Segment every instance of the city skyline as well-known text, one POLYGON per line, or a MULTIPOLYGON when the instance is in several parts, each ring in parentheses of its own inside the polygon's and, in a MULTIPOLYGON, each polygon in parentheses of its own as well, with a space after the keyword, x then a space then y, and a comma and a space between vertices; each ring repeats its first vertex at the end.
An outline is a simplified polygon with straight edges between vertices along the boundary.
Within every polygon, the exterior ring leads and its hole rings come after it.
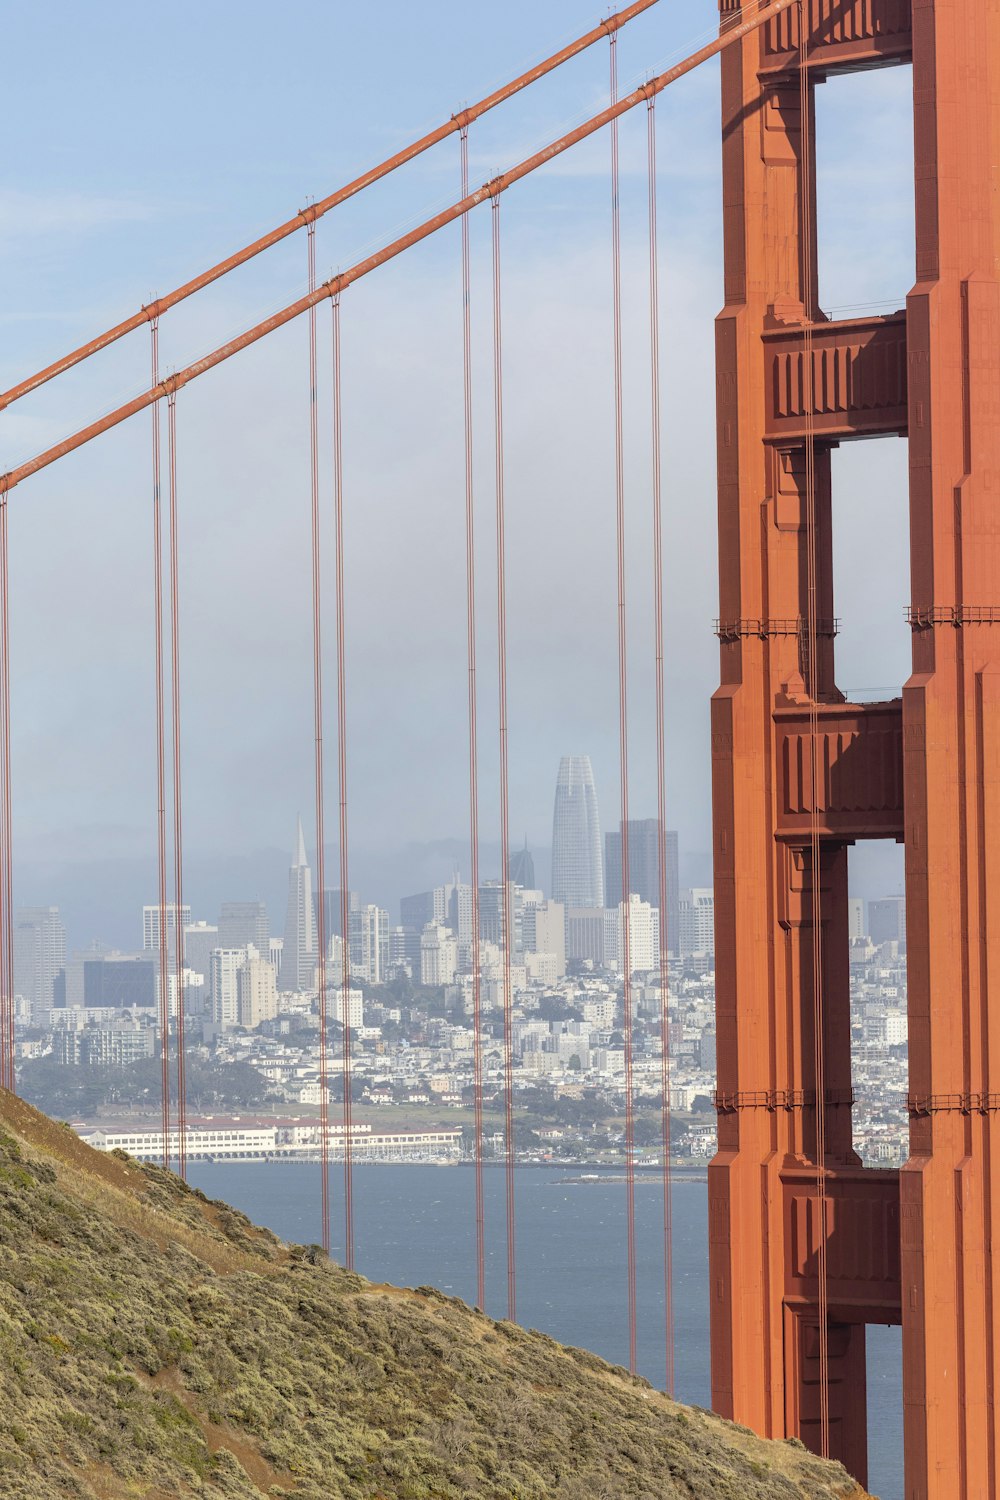
MULTIPOLYGON (((83 952, 94 944, 120 951, 138 951, 143 945, 135 907, 137 889, 144 909, 157 907, 148 894, 155 883, 152 864, 118 866, 117 874, 95 893, 92 874, 67 882, 45 866, 14 883, 17 911, 56 906, 64 923, 66 951, 83 952)), ((221 923, 226 905, 247 913, 266 909, 272 937, 282 936, 289 885, 288 850, 264 849, 254 858, 202 862, 192 855, 185 871, 186 909, 202 922, 221 923)), ((420 890, 432 890, 468 865, 468 845, 460 834, 416 846, 403 846, 395 859, 387 854, 376 859, 352 858, 353 900, 362 890, 365 899, 388 911, 395 922, 401 899, 420 890)), ((902 865, 899 847, 889 844, 861 849, 852 863, 851 894, 863 900, 896 899, 902 890, 902 865)), ((668 829, 668 870, 673 869, 671 835, 677 836, 677 891, 712 886, 711 851, 686 847, 674 829, 668 829)), ((544 841, 527 845, 540 887, 551 892, 551 845, 544 841)), ((499 841, 481 839, 481 879, 497 879, 500 862, 499 841)), ((340 903, 337 887, 328 884, 328 936, 339 931, 340 903)), ((648 857, 630 853, 635 890, 646 894, 648 857)), ((303 840, 311 882, 317 858, 303 826, 303 840)), ((328 880, 336 873, 337 846, 327 843, 328 880)), ((633 816, 630 825, 655 827, 655 818, 633 816)), ((610 829, 602 835, 602 851, 618 834, 610 829)), ((605 897, 612 904, 612 895, 606 888, 605 897)))

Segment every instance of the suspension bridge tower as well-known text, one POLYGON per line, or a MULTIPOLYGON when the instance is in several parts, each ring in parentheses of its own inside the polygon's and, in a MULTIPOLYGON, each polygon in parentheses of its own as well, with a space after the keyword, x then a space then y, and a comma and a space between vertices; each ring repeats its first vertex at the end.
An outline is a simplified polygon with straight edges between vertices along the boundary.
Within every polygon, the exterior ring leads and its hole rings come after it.
MULTIPOLYGON (((999 1184, 993 1185, 1000 1098, 1000 974, 1000 3, 979 0, 803 0, 722 54, 726 287, 717 333, 721 685, 712 702, 719 1062, 719 1151, 709 1171, 713 1397, 717 1410, 771 1437, 798 1435, 815 1451, 827 1450, 864 1483, 867 1469, 866 1324, 902 1324, 906 1500, 985 1500, 1000 1490, 994 1398, 1000 1346, 999 1184), (831 322, 817 306, 814 88, 842 71, 903 63, 913 65, 917 282, 900 314, 831 322), (913 672, 899 701, 850 703, 837 688, 831 542, 838 516, 829 453, 841 441, 895 434, 909 438, 913 672), (864 1169, 852 1146, 847 850, 857 839, 902 839, 906 853, 911 1156, 900 1172, 864 1169)), ((753 13, 757 0, 721 0, 723 26, 753 13)))

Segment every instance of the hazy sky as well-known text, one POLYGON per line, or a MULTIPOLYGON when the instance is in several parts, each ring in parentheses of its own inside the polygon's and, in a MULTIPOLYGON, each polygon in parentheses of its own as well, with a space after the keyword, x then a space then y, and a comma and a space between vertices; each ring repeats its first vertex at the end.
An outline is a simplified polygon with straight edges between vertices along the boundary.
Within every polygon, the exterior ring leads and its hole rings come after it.
MULTIPOLYGON (((114 1, 22 4, 7 8, 3 165, 0 169, 0 378, 5 386, 277 223, 596 22, 594 0, 350 4, 229 0, 157 8, 114 1)), ((391 899, 396 849, 464 835, 466 820, 464 575, 459 239, 456 226, 347 292, 343 302, 351 842, 370 899, 391 899)), ((558 756, 591 753, 606 827, 618 817, 608 147, 605 134, 511 191, 503 201, 512 831, 547 845, 558 756)), ((312 823, 306 326, 299 322, 188 388, 179 399, 186 841, 194 865, 291 846, 296 810, 312 823)), ((146 862, 154 846, 149 417, 142 417, 20 487, 12 501, 17 897, 40 900, 56 866, 86 873, 97 859, 146 862)), ((688 849, 709 848, 708 701, 717 676, 713 317, 721 304, 718 70, 712 63, 671 89, 658 103, 662 264, 670 818, 688 849)), ((909 69, 831 81, 819 98, 821 299, 826 308, 901 302, 913 276, 909 69)), ((907 561, 897 529, 905 514, 905 443, 895 440, 846 447, 835 456, 840 682, 846 689, 898 689, 908 672, 907 561)), ((627 473, 629 513, 633 816, 654 813, 644 109, 622 124, 627 473)), ((480 685, 484 840, 495 841, 497 819, 488 207, 472 218, 478 520, 481 578, 480 685)), ((470 141, 474 183, 509 165, 607 102, 607 46, 603 44, 474 127, 470 141)), ((148 375, 148 339, 142 333, 0 417, 0 460, 5 468, 141 388, 148 375)), ((162 366, 175 368, 302 292, 306 276, 302 235, 163 321, 162 366)), ((322 222, 316 242, 323 276, 459 195, 455 139, 322 222)), ((707 0, 665 0, 622 34, 619 77, 626 88, 704 41, 718 14, 707 0)), ((320 311, 325 513, 328 519, 329 311, 320 311)), ((329 839, 335 841, 333 654, 328 654, 329 839)))

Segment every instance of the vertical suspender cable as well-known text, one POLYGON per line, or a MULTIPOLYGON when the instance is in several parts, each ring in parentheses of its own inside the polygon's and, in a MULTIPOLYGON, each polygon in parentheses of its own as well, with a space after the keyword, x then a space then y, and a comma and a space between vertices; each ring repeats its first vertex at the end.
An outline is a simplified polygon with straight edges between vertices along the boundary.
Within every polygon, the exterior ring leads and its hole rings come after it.
POLYGON ((509 790, 506 639, 506 569, 504 448, 503 425, 503 378, 500 237, 500 198, 492 196, 493 343, 494 363, 495 492, 496 508, 498 677, 501 859, 501 877, 503 928, 503 1038, 505 1097, 505 1179, 508 1319, 516 1321, 515 1156, 513 1093, 512 952, 513 933, 509 871, 509 790))
MULTIPOLYGON (((163 593, 160 401, 152 405, 153 509, 154 543, 154 609, 157 799, 158 923, 158 940, 161 1048, 161 1106, 162 1158, 164 1167, 169 1168, 171 1157, 169 953, 168 934, 165 783, 165 715, 164 692, 163 593)), ((150 323, 152 382, 154 388, 159 382, 158 321, 155 317, 150 323)), ((175 929, 180 915, 175 912, 175 929)))
POLYGON ((673 1253, 671 1179, 671 1095, 669 1013, 669 952, 666 823, 665 685, 662 512, 662 465, 659 324, 659 298, 655 96, 650 96, 647 109, 647 144, 649 251, 650 357, 651 380, 655 683, 659 931, 661 1073, 661 1128, 664 1268, 665 1346, 665 1390, 673 1395, 675 1379, 672 1271, 673 1253))
POLYGON ((0 828, 2 835, 0 846, 0 990, 3 1002, 2 1024, 3 1086, 14 1092, 16 1088, 14 1032, 13 919, 12 912, 12 812, 11 781, 9 582, 8 532, 9 497, 6 490, 0 499, 0 828))
MULTIPOLYGON (((627 1283, 629 1367, 634 1373, 637 1361, 636 1278, 632 1010, 629 824, 625 518, 620 227, 618 118, 611 122, 612 256, 615 419, 615 454, 617 601, 621 850, 621 959, 623 971, 626 1208, 627 1226, 627 1283)), ((610 61, 611 103, 617 103, 617 65, 616 34, 610 33, 610 61)))
MULTIPOLYGON (((485 1308, 485 1204, 484 1200, 481 993, 481 959, 479 917, 478 746, 475 531, 473 465, 471 318, 471 268, 469 218, 467 212, 461 219, 463 318, 463 364, 467 647, 469 797, 471 906, 471 947, 473 1006, 473 1074, 477 1306, 485 1308)), ((468 197, 468 127, 464 124, 460 133, 462 198, 468 197)))
POLYGON ((337 696, 338 700, 337 741, 339 812, 339 868, 342 936, 342 1047, 345 1238, 345 1265, 350 1271, 354 1265, 352 1077, 352 1029, 350 1013, 351 967, 350 958, 348 836, 346 681, 344 526, 340 299, 338 294, 332 301, 333 413, 333 455, 335 522, 337 696))
MULTIPOLYGON (((323 700, 321 554, 319 468, 317 326, 314 306, 308 313, 311 524, 311 576, 314 737, 314 782, 318 899, 316 904, 318 1005, 319 1021, 319 1081, 321 1196, 321 1243, 326 1254, 330 1250, 329 1127, 327 1007, 327 945, 326 914, 323 725, 323 700)), ((311 291, 316 286, 315 222, 311 219, 307 226, 308 282, 311 291)))
POLYGON ((803 390, 806 419, 805 452, 807 587, 808 690, 810 715, 811 872, 812 960, 814 1047, 819 1369, 821 1455, 830 1456, 830 1413, 826 1157, 826 1112, 821 862, 818 695, 820 688, 820 667, 818 651, 818 530, 817 525, 814 409, 813 324, 815 313, 813 286, 811 92, 808 73, 809 14, 805 4, 799 0, 801 144, 802 297, 804 311, 803 390))
POLYGON ((169 606, 171 646, 171 698, 175 903, 175 979, 177 1055, 177 1130, 179 1175, 186 1180, 187 1161, 186 1066, 185 1039, 185 944, 183 914, 183 868, 181 754, 179 626, 179 561, 177 481, 176 392, 168 394, 168 491, 170 586, 169 606))

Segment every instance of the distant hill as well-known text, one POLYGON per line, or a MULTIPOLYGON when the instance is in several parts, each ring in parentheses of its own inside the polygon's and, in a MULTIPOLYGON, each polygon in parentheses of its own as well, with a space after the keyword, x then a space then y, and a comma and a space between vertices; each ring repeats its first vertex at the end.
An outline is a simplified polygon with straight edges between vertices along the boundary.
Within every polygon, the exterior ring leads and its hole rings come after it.
POLYGON ((294 1496, 301 1500, 467 1500, 770 1500, 864 1500, 842 1468, 816 1460, 797 1445, 765 1442, 704 1412, 684 1408, 599 1359, 486 1316, 436 1292, 373 1285, 329 1263, 313 1249, 285 1245, 224 1204, 211 1202, 163 1170, 91 1151, 70 1131, 0 1090, 0 1496, 22 1500, 294 1496))

